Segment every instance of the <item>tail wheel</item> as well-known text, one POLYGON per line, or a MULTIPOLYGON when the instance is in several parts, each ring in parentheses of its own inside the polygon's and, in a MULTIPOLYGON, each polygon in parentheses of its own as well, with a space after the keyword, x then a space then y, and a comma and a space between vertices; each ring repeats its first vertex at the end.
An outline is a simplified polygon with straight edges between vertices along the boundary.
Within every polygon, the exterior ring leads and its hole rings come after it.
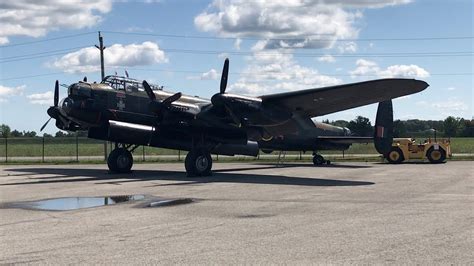
POLYGON ((427 152, 427 156, 428 160, 432 163, 441 163, 445 161, 446 159, 446 153, 442 148, 438 148, 436 151, 432 146, 427 152))
POLYGON ((396 147, 392 147, 388 154, 387 153, 386 159, 387 159, 389 163, 396 164, 400 163, 405 160, 402 152, 400 148, 396 147))
POLYGON ((115 148, 110 154, 108 158, 107 162, 109 169, 111 172, 120 173, 129 173, 133 165, 133 157, 131 153, 131 152, 124 148, 115 148))
POLYGON ((326 162, 323 156, 317 154, 313 156, 313 164, 317 166, 324 164, 326 162))
POLYGON ((187 155, 185 161, 185 165, 186 171, 188 176, 207 176, 211 175, 212 162, 212 158, 209 152, 196 150, 197 151, 190 151, 187 155))

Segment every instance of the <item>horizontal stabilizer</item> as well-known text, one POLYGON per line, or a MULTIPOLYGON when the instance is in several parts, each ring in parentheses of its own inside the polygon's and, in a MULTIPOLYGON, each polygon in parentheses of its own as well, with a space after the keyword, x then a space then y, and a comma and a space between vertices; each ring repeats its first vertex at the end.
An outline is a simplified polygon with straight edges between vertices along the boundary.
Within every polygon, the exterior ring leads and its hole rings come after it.
POLYGON ((371 137, 365 137, 347 136, 318 136, 317 139, 320 140, 329 141, 333 143, 343 144, 362 143, 369 143, 373 141, 373 138, 371 137))

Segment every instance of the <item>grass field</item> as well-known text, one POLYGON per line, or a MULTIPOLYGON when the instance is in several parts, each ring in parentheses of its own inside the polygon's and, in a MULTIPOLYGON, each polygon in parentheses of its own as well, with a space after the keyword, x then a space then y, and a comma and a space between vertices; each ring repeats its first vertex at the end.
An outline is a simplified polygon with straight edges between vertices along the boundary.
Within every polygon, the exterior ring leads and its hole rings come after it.
MULTIPOLYGON (((0 139, 0 158, 5 158, 6 152, 8 152, 8 157, 42 157, 44 152, 44 157, 60 156, 75 157, 76 155, 81 156, 104 156, 104 142, 85 138, 78 138, 76 144, 76 138, 9 138, 8 140, 4 139, 0 139)), ((474 138, 451 138, 452 153, 474 153, 474 138)), ((178 153, 184 156, 187 152, 159 148, 147 147, 140 147, 133 153, 138 157, 158 155, 178 155, 178 153)), ((354 144, 345 153, 346 155, 357 154, 377 154, 372 144, 354 144)), ((327 155, 336 154, 343 154, 339 151, 323 151, 322 153, 327 155)), ((111 150, 112 146, 110 144, 107 149, 111 150)), ((289 154, 299 154, 298 152, 288 153, 289 154)), ((274 154, 278 154, 276 151, 274 154)))

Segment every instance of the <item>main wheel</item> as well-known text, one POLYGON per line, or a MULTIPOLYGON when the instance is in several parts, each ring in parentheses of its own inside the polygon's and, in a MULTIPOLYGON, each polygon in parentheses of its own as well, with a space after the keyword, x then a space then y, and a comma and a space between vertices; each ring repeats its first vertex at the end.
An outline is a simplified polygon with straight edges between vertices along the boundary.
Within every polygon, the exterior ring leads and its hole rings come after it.
POLYGON ((124 148, 115 148, 109 155, 107 162, 110 171, 116 173, 129 173, 133 165, 133 157, 131 153, 131 152, 124 148))
POLYGON ((319 166, 317 165, 321 165, 325 163, 325 160, 323 156, 317 154, 313 156, 313 164, 319 166))
POLYGON ((392 147, 388 154, 387 153, 386 159, 387 159, 389 163, 396 164, 398 164, 405 160, 402 152, 399 147, 392 147))
POLYGON ((188 153, 185 160, 185 166, 188 177, 195 176, 207 176, 211 175, 212 162, 212 158, 209 152, 201 150, 193 150, 188 153))
POLYGON ((427 155, 426 153, 428 160, 432 163, 443 163, 446 159, 446 153, 442 148, 438 148, 436 151, 433 146, 427 151, 427 155))

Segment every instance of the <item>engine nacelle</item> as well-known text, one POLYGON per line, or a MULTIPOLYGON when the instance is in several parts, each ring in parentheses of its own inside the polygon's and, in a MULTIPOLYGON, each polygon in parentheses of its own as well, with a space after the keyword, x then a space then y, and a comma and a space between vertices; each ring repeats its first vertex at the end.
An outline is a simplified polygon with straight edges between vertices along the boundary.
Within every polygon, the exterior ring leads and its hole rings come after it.
POLYGON ((257 156, 259 152, 259 147, 257 142, 248 141, 247 143, 243 145, 239 144, 220 144, 215 147, 211 152, 211 153, 216 154, 227 155, 231 156, 238 155, 257 156))
POLYGON ((144 145, 148 145, 155 130, 154 127, 143 125, 129 123, 117 121, 109 120, 109 127, 94 127, 90 128, 88 133, 88 137, 96 139, 105 140, 122 143, 144 145))

